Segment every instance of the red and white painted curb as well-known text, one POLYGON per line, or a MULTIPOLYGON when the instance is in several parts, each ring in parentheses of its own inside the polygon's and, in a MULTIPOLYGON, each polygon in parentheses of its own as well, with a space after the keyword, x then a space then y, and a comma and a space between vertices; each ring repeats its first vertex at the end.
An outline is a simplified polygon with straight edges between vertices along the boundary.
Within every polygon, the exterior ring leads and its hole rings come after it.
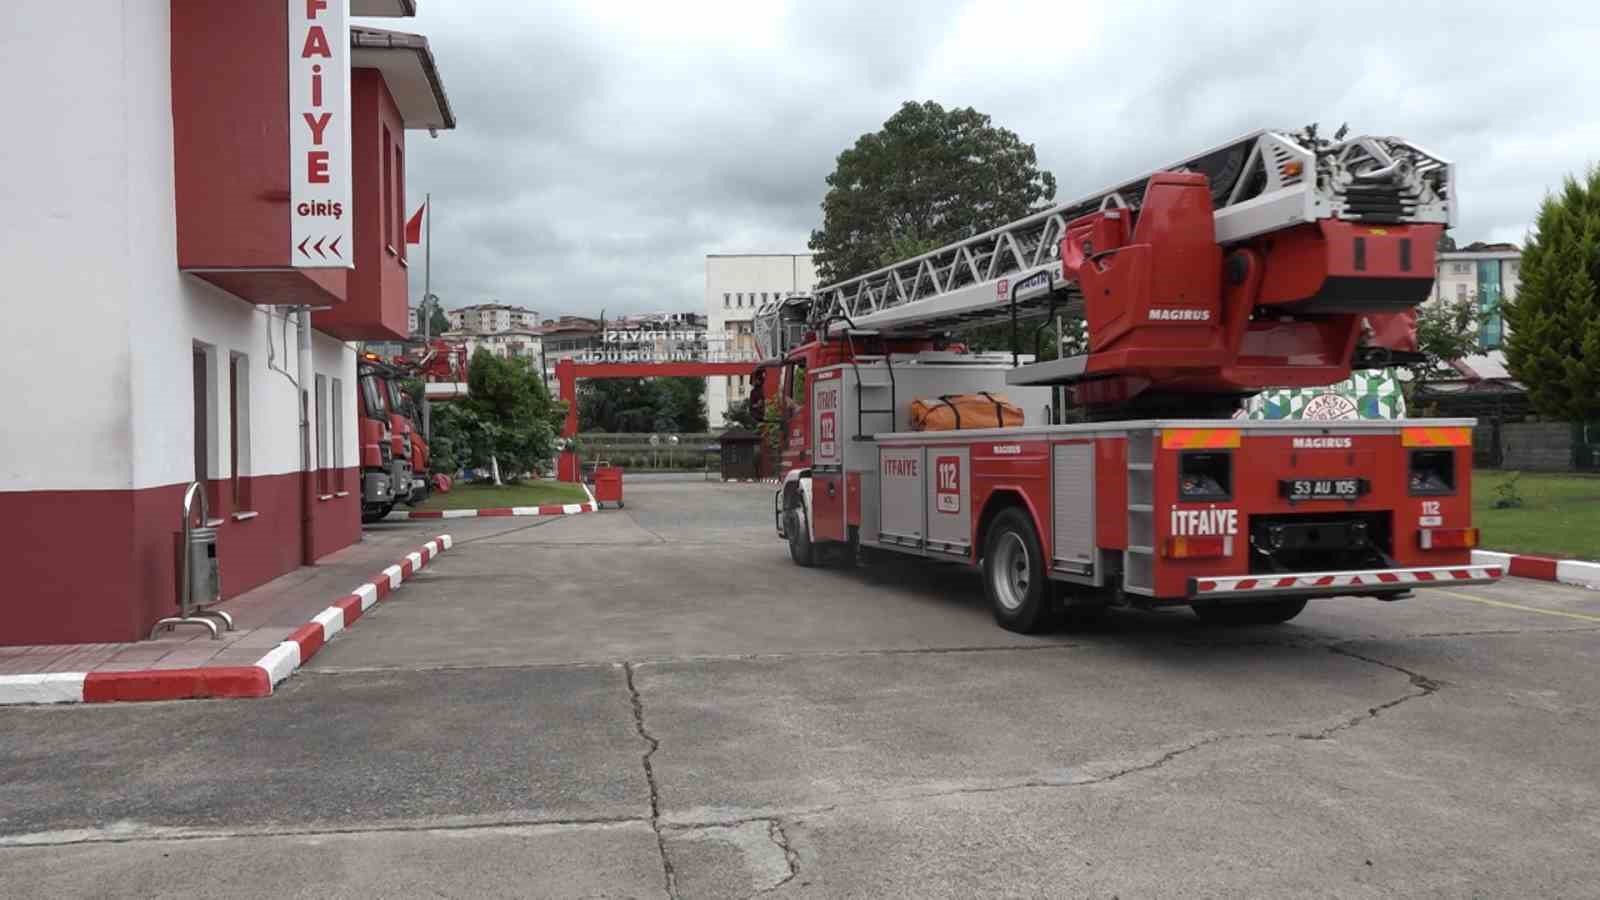
POLYGON ((391 512, 386 520, 417 520, 486 517, 558 516, 594 512, 599 508, 593 493, 586 484, 579 483, 589 497, 589 502, 582 503, 534 506, 528 507, 483 508, 475 509, 403 511, 391 512))
POLYGON ((1473 550, 1473 563, 1506 566, 1511 576, 1557 582, 1600 590, 1600 563, 1503 553, 1494 551, 1473 550))
POLYGON ((393 512, 386 518, 390 520, 417 520, 486 517, 561 516, 595 511, 596 505, 592 502, 577 504, 545 505, 530 507, 489 508, 450 510, 429 510, 393 512))
POLYGON ((361 585, 312 618, 250 666, 215 666, 111 672, 44 673, 0 676, 0 705, 19 704, 174 700, 208 698, 252 698, 269 696, 274 688, 330 640, 453 544, 451 535, 440 535, 361 585))
POLYGON ((1465 584, 1489 582, 1499 578, 1505 573, 1505 567, 1488 564, 1459 567, 1417 568, 1348 573, 1318 573, 1306 575, 1217 577, 1194 579, 1197 592, 1212 594, 1260 591, 1303 591, 1327 588, 1363 587, 1370 588, 1400 585, 1465 584))

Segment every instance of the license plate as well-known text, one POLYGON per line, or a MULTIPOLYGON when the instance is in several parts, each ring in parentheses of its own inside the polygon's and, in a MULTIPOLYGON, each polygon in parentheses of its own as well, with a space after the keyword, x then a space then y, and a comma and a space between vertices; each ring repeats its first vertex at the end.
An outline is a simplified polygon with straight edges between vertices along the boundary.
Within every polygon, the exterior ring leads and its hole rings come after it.
POLYGON ((1291 501, 1318 500, 1327 499, 1354 500, 1365 494, 1370 489, 1367 479, 1352 477, 1348 478, 1280 480, 1280 495, 1291 501))

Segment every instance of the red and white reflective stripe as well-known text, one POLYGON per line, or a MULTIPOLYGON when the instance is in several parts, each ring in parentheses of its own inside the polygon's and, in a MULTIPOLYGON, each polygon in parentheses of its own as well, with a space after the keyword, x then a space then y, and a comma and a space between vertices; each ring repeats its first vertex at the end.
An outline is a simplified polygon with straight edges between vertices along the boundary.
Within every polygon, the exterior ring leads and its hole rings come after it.
POLYGON ((1504 569, 1498 566, 1467 566, 1322 573, 1276 576, 1244 576, 1194 579, 1196 593, 1234 593, 1256 591, 1299 591, 1338 588, 1370 588, 1400 585, 1420 585, 1488 581, 1502 577, 1504 569))

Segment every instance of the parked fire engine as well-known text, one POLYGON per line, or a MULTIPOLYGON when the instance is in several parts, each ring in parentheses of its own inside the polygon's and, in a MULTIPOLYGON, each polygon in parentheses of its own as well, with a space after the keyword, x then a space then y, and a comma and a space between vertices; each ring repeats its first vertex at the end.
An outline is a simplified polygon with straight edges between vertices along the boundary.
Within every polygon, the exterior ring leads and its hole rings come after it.
POLYGON ((1023 633, 1091 619, 1109 606, 1190 605, 1201 618, 1224 624, 1276 624, 1296 616, 1311 598, 1349 595, 1398 600, 1413 588, 1493 582, 1501 569, 1472 564, 1470 420, 1254 421, 1233 418, 1244 398, 1269 387, 1318 387, 1413 358, 1412 309, 1431 293, 1436 242, 1454 217, 1454 166, 1398 137, 1320 138, 1309 128, 1302 133, 1259 131, 1117 186, 871 273, 766 305, 757 313, 757 337, 768 360, 766 401, 784 404, 783 484, 773 497, 776 527, 798 565, 892 553, 977 566, 997 623, 1023 633), (957 325, 1009 322, 1016 344, 1030 345, 1040 320, 1080 323, 1087 351, 1042 363, 1019 353, 971 353, 948 336, 957 325), (953 430, 914 430, 914 415, 944 404, 955 412, 953 430), (1005 427, 962 428, 960 411, 991 402, 1005 427))
POLYGON ((420 413, 401 387, 407 371, 383 361, 377 354, 364 353, 358 365, 358 394, 362 471, 362 520, 369 523, 382 520, 400 501, 413 506, 428 498, 430 491, 427 477, 428 447, 421 430, 420 413))

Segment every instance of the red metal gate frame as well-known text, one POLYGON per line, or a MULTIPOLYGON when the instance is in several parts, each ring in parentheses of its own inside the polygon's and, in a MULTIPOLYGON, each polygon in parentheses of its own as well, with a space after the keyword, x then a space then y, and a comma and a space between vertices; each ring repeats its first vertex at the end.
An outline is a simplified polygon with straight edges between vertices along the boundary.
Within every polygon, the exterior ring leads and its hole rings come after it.
MULTIPOLYGON (((555 369, 560 399, 568 405, 561 435, 569 439, 578 433, 577 382, 580 378, 603 379, 676 377, 749 376, 759 365, 754 362, 659 362, 593 363, 563 359, 557 361, 555 369)), ((558 462, 558 480, 576 482, 580 480, 579 464, 576 453, 570 449, 563 449, 558 462)))

